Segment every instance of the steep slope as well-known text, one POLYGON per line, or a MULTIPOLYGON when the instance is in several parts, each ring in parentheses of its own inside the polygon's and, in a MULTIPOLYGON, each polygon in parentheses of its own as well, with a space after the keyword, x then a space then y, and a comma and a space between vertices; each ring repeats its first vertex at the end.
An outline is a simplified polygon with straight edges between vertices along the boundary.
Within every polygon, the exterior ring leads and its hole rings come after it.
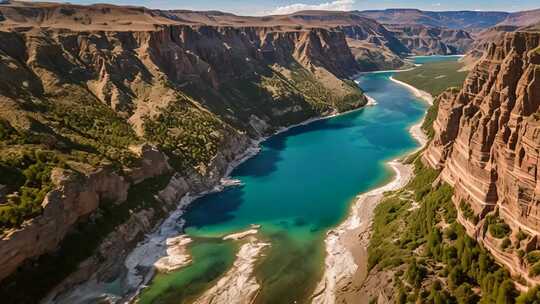
POLYGON ((490 45, 482 58, 468 76, 461 91, 441 95, 439 99, 439 112, 434 124, 435 136, 423 159, 433 167, 442 169, 442 179, 455 187, 453 200, 458 211, 458 219, 466 228, 468 233, 483 243, 501 263, 507 266, 514 275, 522 277, 522 283, 536 284, 540 282, 538 268, 534 257, 539 249, 538 236, 540 229, 538 218, 539 177, 538 172, 539 129, 540 123, 539 109, 540 105, 540 34, 529 32, 506 33, 503 39, 490 45))
POLYGON ((366 71, 384 69, 394 69, 402 67, 408 64, 400 57, 411 52, 391 31, 389 31, 386 27, 371 19, 363 17, 356 13, 340 12, 304 11, 306 12, 298 12, 292 15, 278 18, 287 18, 292 20, 296 23, 305 26, 313 25, 326 26, 342 32, 346 35, 348 44, 351 50, 362 70, 366 71))
POLYGON ((464 60, 469 63, 466 68, 472 68, 474 65, 481 57, 490 44, 504 38, 505 33, 519 31, 538 31, 540 28, 537 24, 540 22, 540 10, 531 10, 527 11, 517 12, 509 14, 503 21, 494 26, 475 33, 474 37, 475 39, 473 43, 469 46, 470 51, 466 56, 464 60))
MULTIPOLYGON (((204 25, 170 19, 148 9, 105 5, 81 6, 74 5, 13 2, 0 7, 3 20, 0 24, 0 200, 0 274, 2 298, 15 303, 33 303, 72 272, 78 271, 75 276, 77 282, 95 273, 110 280, 123 271, 120 261, 128 248, 153 227, 187 193, 197 193, 213 188, 225 173, 230 162, 246 151, 252 139, 267 135, 281 127, 300 122, 308 118, 358 108, 367 102, 358 87, 346 78, 360 71, 342 31, 323 28, 301 28, 262 26, 228 26, 204 25), (37 274, 44 280, 32 281, 25 294, 15 291, 25 282, 37 274)), ((64 287, 68 289, 73 280, 68 280, 64 287)))

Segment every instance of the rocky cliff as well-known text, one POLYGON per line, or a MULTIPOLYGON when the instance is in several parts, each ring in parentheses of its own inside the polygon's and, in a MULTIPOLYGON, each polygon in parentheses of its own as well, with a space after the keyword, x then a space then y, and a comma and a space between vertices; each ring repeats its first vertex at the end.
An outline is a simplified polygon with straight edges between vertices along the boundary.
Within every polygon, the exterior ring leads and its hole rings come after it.
POLYGON ((439 112, 434 124, 435 136, 424 156, 424 160, 433 167, 442 169, 441 178, 455 187, 453 200, 459 212, 457 217, 470 234, 483 243, 501 263, 507 266, 516 277, 522 277, 521 284, 534 284, 540 282, 535 256, 539 248, 538 237, 540 230, 538 199, 540 194, 539 181, 540 115, 540 33, 517 32, 504 34, 504 39, 490 44, 483 56, 470 73, 461 91, 442 94, 439 98, 439 112))

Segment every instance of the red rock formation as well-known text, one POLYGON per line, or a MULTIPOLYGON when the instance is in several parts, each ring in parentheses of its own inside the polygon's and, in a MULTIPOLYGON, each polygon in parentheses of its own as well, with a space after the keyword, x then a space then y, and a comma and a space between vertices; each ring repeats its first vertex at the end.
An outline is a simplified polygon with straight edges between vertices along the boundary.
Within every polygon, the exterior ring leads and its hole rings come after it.
POLYGON ((499 215, 511 228, 514 237, 520 229, 529 234, 528 243, 535 241, 531 249, 538 247, 535 240, 540 232, 540 175, 538 170, 540 158, 540 55, 538 51, 540 44, 540 33, 507 33, 503 40, 491 44, 481 59, 467 77, 462 90, 453 94, 447 93, 439 97, 439 114, 434 124, 435 136, 424 156, 424 160, 432 166, 442 169, 442 178, 454 186, 455 190, 454 200, 459 209, 461 201, 469 202, 480 221, 475 225, 460 214, 459 218, 470 234, 482 241, 498 260, 510 268, 513 272, 527 278, 530 283, 540 282, 539 277, 528 277, 528 268, 517 256, 517 248, 503 250, 500 246, 500 240, 493 238, 482 229, 486 224, 484 220, 487 214, 497 210, 499 215))

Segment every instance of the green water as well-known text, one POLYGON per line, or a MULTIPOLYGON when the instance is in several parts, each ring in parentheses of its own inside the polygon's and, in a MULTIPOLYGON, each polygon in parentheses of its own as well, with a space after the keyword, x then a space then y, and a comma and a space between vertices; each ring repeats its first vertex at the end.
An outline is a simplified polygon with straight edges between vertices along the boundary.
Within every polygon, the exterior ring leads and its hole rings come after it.
POLYGON ((410 57, 409 59, 413 61, 413 62, 417 64, 421 64, 434 62, 438 62, 447 61, 445 62, 452 61, 457 61, 463 57, 464 56, 458 55, 450 55, 448 56, 418 56, 410 57))
POLYGON ((140 303, 189 303, 190 300, 194 300, 194 296, 199 294, 214 280, 231 267, 234 261, 237 247, 230 242, 220 242, 216 240, 201 240, 195 243, 189 248, 194 262, 180 271, 164 274, 158 274, 154 277, 151 288, 146 289, 141 295, 139 299, 140 303))
MULTIPOLYGON (((206 239, 205 243, 194 242, 191 251, 194 257, 192 266, 167 274, 158 274, 140 296, 140 303, 186 303, 214 283, 218 277, 228 269, 233 261, 236 247, 229 242, 218 241, 220 236, 246 229, 251 224, 260 224, 262 237, 272 244, 257 265, 255 273, 262 287, 256 303, 303 303, 307 301, 322 273, 325 233, 344 218, 352 201, 357 195, 385 182, 392 174, 384 163, 414 149, 418 146, 407 130, 420 120, 425 112, 427 106, 416 98, 405 88, 389 80, 392 73, 363 74, 358 80, 359 85, 367 94, 377 100, 377 105, 336 117, 297 127, 270 138, 262 144, 262 151, 256 156, 240 165, 231 176, 241 181, 243 186, 230 187, 221 192, 208 195, 195 201, 185 213, 186 233, 192 237, 206 239)), ((438 60, 449 60, 443 56, 438 60)))

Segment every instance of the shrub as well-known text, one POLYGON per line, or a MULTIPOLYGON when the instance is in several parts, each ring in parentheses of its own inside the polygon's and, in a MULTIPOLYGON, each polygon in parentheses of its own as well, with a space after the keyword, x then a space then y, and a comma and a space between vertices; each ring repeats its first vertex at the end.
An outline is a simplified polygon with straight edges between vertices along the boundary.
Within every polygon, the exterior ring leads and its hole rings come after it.
POLYGON ((478 218, 475 214, 474 211, 470 205, 470 204, 462 200, 459 206, 462 213, 463 217, 471 222, 476 225, 478 222, 478 218))
POLYGON ((511 240, 508 237, 504 238, 504 239, 501 244, 501 249, 505 250, 506 249, 511 246, 511 240))
POLYGON ((419 287, 426 276, 427 275, 427 271, 425 267, 417 262, 415 258, 412 263, 409 266, 406 276, 409 284, 416 287, 417 288, 419 287))
POLYGON ((456 289, 454 293, 458 304, 473 304, 478 303, 479 299, 478 295, 477 295, 473 292, 472 287, 471 285, 467 283, 463 283, 456 289))
POLYGON ((540 275, 540 262, 536 262, 531 268, 529 272, 529 274, 532 278, 533 277, 540 275))
POLYGON ((500 239, 501 239, 507 236, 511 233, 511 230, 508 224, 507 224, 500 218, 496 215, 491 215, 487 217, 486 218, 486 223, 488 226, 489 233, 494 237, 500 239))
POLYGON ((62 165, 53 151, 39 150, 39 149, 32 152, 25 152, 11 158, 0 161, 0 183, 8 186, 12 193, 8 195, 6 204, 0 206, 0 232, 3 230, 20 226, 24 221, 41 213, 41 204, 46 195, 52 188, 50 177, 52 168, 62 165))
POLYGON ((518 234, 517 232, 516 237, 518 241, 522 241, 528 238, 529 235, 520 229, 519 228, 518 234))
POLYGON ((535 250, 528 253, 527 252, 526 259, 529 264, 533 264, 540 261, 540 250, 535 250))
POLYGON ((530 289, 526 292, 521 294, 516 300, 516 304, 535 304, 540 303, 540 286, 536 286, 536 287, 530 289))
MULTIPOLYGON (((397 257, 401 257, 404 262, 410 261, 404 279, 414 287, 414 292, 405 291, 397 279, 395 284, 400 290, 401 301, 428 303, 492 303, 497 304, 497 300, 503 301, 513 296, 515 291, 512 281, 502 284, 511 277, 509 273, 496 264, 487 251, 466 234, 465 228, 455 221, 457 211, 452 201, 452 188, 446 184, 433 186, 433 181, 437 178, 438 172, 424 167, 416 160, 415 165, 416 175, 406 187, 406 191, 413 191, 421 208, 405 212, 411 205, 399 200, 399 194, 394 193, 387 196, 376 208, 373 227, 373 235, 370 241, 368 252, 372 262, 379 265, 385 265, 397 257), (426 277, 436 279, 446 276, 448 280, 442 280, 446 286, 432 284, 431 292, 427 295, 422 284, 426 277), (413 251, 420 246, 424 246, 426 255, 422 257, 426 262, 419 262, 420 251, 413 251), (443 233, 438 229, 447 225, 443 233), (372 253, 378 254, 372 257, 372 253)), ((494 216, 490 223, 501 224, 494 216)))

